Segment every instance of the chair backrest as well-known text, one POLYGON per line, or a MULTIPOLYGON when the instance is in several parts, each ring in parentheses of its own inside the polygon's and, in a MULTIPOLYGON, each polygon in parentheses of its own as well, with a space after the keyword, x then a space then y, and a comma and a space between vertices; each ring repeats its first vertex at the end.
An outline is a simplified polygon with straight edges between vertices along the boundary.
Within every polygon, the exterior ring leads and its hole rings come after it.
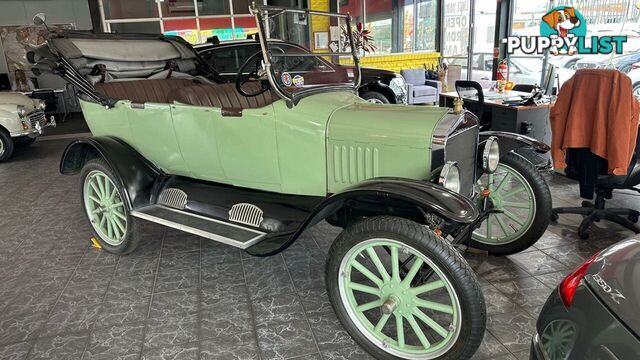
POLYGON ((403 69, 405 70, 401 70, 401 74, 404 78, 407 83, 415 85, 425 85, 426 81, 425 69, 403 69))
POLYGON ((483 122, 484 106, 484 95, 482 87, 479 83, 475 81, 463 80, 459 80, 455 82, 455 87, 459 97, 463 99, 468 99, 470 98, 478 102, 476 104, 470 103, 466 103, 467 109, 476 115, 480 121, 481 126, 485 124, 483 122))
POLYGON ((513 88, 512 90, 517 91, 531 93, 535 88, 536 90, 536 85, 528 84, 516 84, 513 88))

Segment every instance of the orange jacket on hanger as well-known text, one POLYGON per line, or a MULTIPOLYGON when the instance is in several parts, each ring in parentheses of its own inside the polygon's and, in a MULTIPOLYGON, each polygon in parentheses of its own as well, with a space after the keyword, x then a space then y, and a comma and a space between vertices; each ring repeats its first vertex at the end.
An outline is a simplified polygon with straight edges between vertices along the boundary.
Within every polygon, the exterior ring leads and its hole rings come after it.
POLYGON ((625 175, 635 149, 640 110, 640 106, 633 95, 631 80, 624 74, 616 70, 596 70, 586 69, 580 70, 562 86, 557 100, 551 111, 550 118, 552 133, 551 153, 555 168, 561 169, 566 167, 564 151, 569 148, 590 148, 591 152, 607 160, 610 174, 625 175))

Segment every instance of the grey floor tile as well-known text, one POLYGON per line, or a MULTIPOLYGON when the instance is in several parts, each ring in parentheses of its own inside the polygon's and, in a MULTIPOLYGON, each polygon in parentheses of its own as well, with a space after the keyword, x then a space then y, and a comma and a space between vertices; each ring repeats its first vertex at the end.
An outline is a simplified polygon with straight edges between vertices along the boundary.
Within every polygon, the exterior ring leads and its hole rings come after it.
POLYGON ((189 268, 177 270, 166 270, 163 268, 159 268, 155 284, 154 292, 163 292, 182 289, 194 288, 199 286, 200 276, 200 270, 198 266, 189 268))
POLYGON ((89 341, 84 358, 112 358, 124 356, 131 354, 140 353, 144 334, 144 323, 118 325, 111 327, 96 329, 91 333, 89 341))
POLYGON ((170 346, 165 346, 153 349, 145 349, 142 355, 142 360, 197 360, 199 357, 199 345, 195 343, 193 344, 185 344, 170 346))
POLYGON ((167 316, 160 318, 152 318, 147 321, 147 326, 144 343, 144 348, 156 348, 194 342, 198 340, 198 314, 186 316, 167 316))
POLYGON ((19 311, 0 313, 0 345, 23 341, 32 339, 35 337, 36 333, 46 322, 48 315, 48 311, 44 310, 35 311, 31 309, 26 308, 19 311))
POLYGON ((160 318, 170 316, 187 316, 197 313, 199 306, 199 297, 197 289, 188 289, 184 290, 178 290, 169 292, 154 294, 150 308, 149 317, 154 318, 160 318))
POLYGON ((321 351, 327 349, 347 347, 356 345, 354 341, 342 325, 333 311, 322 314, 314 314, 307 317, 318 346, 321 351))
POLYGON ((495 282, 493 284, 498 290, 519 306, 529 306, 543 305, 551 292, 551 289, 532 276, 527 278, 523 278, 511 280, 495 282))
POLYGON ((360 347, 354 346, 355 347, 350 347, 338 349, 329 349, 321 352, 324 359, 329 360, 374 360, 374 358, 366 352, 360 347))
POLYGON ((300 253, 292 252, 288 252, 283 255, 289 273, 296 289, 299 290, 314 288, 324 286, 324 272, 326 261, 323 253, 318 249, 309 249, 300 253))
POLYGON ((135 256, 132 254, 121 258, 117 266, 115 275, 120 277, 125 276, 142 275, 155 274, 160 259, 156 256, 150 257, 137 254, 144 254, 142 250, 138 249, 135 256))
POLYGON ((250 295, 254 298, 259 298, 267 296, 273 296, 288 293, 293 293, 295 289, 283 259, 279 254, 271 257, 259 258, 250 258, 243 260, 244 273, 250 295))
POLYGON ((241 333, 252 332, 254 321, 252 318, 251 308, 248 300, 226 298, 222 298, 211 304, 211 306, 202 310, 201 315, 201 329, 200 334, 202 339, 217 338, 223 337, 236 333, 241 333))
POLYGON ((29 360, 35 360, 37 359, 48 360, 61 359, 59 360, 77 359, 81 358, 88 340, 88 337, 86 333, 77 333, 75 334, 67 334, 41 338, 36 341, 32 350, 29 356, 29 360))
POLYGON ((197 236, 190 234, 185 233, 171 230, 173 232, 166 234, 163 240, 162 250, 163 254, 176 253, 181 252, 185 252, 200 251, 200 244, 201 238, 197 236))
POLYGON ((209 339, 201 341, 201 347, 200 360, 253 360, 261 358, 253 331, 246 332, 241 332, 233 333, 213 339, 209 339))
POLYGON ((565 265, 541 251, 532 251, 530 252, 511 255, 508 258, 531 274, 536 275, 559 271, 563 270, 567 268, 565 265))
POLYGON ((491 360, 497 357, 505 354, 509 354, 509 352, 504 345, 501 344, 489 331, 485 331, 484 337, 482 342, 480 346, 474 355, 473 354, 472 360, 491 360))
POLYGON ((119 276, 114 277, 109 285, 106 296, 106 300, 125 300, 135 298, 139 298, 147 296, 152 293, 155 276, 154 274, 143 274, 145 275, 119 276))
POLYGON ((317 353, 318 349, 306 319, 297 319, 295 320, 283 321, 277 320, 261 323, 257 327, 258 342, 262 353, 265 358, 272 359, 285 359, 301 355, 317 353))
POLYGON ((98 312, 94 326, 97 328, 108 327, 116 325, 121 325, 126 323, 137 322, 145 320, 148 314, 151 296, 149 295, 139 298, 135 298, 108 300, 104 301, 98 312))
POLYGON ((48 336, 60 334, 65 334, 71 332, 80 332, 89 330, 96 320, 100 311, 100 305, 88 304, 90 305, 69 305, 62 303, 58 303, 54 309, 45 325, 43 330, 40 336, 48 336))
POLYGON ((162 269, 167 270, 177 270, 195 268, 200 268, 200 252, 196 251, 197 252, 185 252, 162 254, 161 261, 160 265, 162 269))
POLYGON ((25 359, 29 351, 32 347, 32 344, 28 342, 19 342, 21 343, 16 343, 8 345, 3 345, 5 346, 0 345, 0 359, 7 360, 21 360, 25 359))
POLYGON ((531 338, 535 330, 535 318, 524 312, 490 315, 487 322, 487 328, 510 352, 525 350, 530 346, 531 338))
POLYGON ((69 306, 94 305, 98 305, 103 301, 108 285, 108 281, 102 282, 95 282, 70 286, 66 287, 59 298, 58 303, 62 303, 69 306))

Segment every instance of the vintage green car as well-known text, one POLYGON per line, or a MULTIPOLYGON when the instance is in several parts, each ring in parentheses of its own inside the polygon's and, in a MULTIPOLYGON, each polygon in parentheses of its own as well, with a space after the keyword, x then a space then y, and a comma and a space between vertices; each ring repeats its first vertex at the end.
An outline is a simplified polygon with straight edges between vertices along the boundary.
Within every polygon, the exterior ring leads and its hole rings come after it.
POLYGON ((486 314, 482 293, 475 275, 455 246, 462 243, 501 255, 529 248, 541 235, 549 223, 551 200, 546 183, 530 163, 510 151, 519 146, 531 146, 546 152, 545 145, 517 135, 501 133, 479 134, 477 117, 466 111, 455 113, 448 108, 371 104, 355 95, 360 78, 356 43, 352 31, 347 30, 332 53, 284 54, 271 39, 292 33, 287 16, 306 26, 321 17, 344 29, 353 29, 348 15, 270 7, 251 7, 259 25, 261 50, 249 58, 239 70, 234 83, 227 83, 185 42, 177 37, 72 32, 50 33, 47 46, 32 54, 38 70, 57 73, 82 91, 81 107, 94 137, 73 141, 64 152, 60 169, 63 174, 81 174, 81 198, 96 237, 106 251, 123 255, 133 251, 141 237, 140 221, 151 221, 233 246, 256 256, 270 256, 288 248, 305 229, 323 220, 345 229, 335 240, 327 257, 326 281, 329 297, 342 324, 362 347, 378 358, 428 359, 437 358, 464 359, 474 354, 483 337, 486 314), (336 63, 340 56, 350 56, 356 64, 351 73, 336 63))

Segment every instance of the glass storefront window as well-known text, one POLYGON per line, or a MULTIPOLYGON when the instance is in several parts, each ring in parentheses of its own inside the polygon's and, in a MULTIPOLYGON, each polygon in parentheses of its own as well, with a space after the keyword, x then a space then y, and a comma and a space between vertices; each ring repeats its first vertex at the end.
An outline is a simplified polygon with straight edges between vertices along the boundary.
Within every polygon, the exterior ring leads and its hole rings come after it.
POLYGON ((198 36, 197 25, 195 17, 194 18, 186 19, 164 20, 163 22, 164 34, 167 35, 180 36, 185 40, 193 44, 200 42, 198 36))
POLYGON ((352 17, 352 21, 355 25, 359 22, 363 23, 364 21, 363 14, 364 0, 339 0, 339 13, 349 13, 352 17))
POLYGON ((468 53, 469 25, 470 9, 470 0, 443 0, 444 19, 442 27, 443 27, 442 52, 444 56, 453 57, 466 57, 468 53))
POLYGON ((160 21, 150 21, 148 22, 139 22, 117 23, 111 23, 110 26, 111 32, 118 33, 137 33, 158 34, 161 32, 160 21))
MULTIPOLYGON (((249 14, 249 9, 250 5, 253 0, 232 0, 233 9, 233 13, 236 14, 249 14)), ((258 2, 255 3, 259 3, 259 0, 258 2)))
POLYGON ((254 17, 248 16, 250 17, 234 17, 235 33, 235 39, 246 39, 247 36, 256 34, 258 31, 257 25, 254 17))
MULTIPOLYGON (((171 17, 177 17, 194 16, 196 15, 194 1, 192 0, 165 0, 160 2, 162 14, 162 18, 171 17)), ((200 6, 200 2, 198 2, 198 6, 200 6)))
POLYGON ((201 40, 204 41, 208 38, 212 36, 217 36, 220 41, 224 41, 233 40, 233 32, 232 25, 230 17, 224 17, 220 18, 200 18, 200 32, 201 40))
POLYGON ((155 18, 159 16, 156 0, 135 1, 127 0, 103 0, 103 5, 105 17, 107 19, 122 19, 145 18, 155 18))
POLYGON ((231 13, 230 5, 228 1, 216 0, 202 0, 198 1, 199 5, 199 15, 227 15, 231 13))
POLYGON ((415 43, 415 51, 435 51, 436 47, 436 35, 438 12, 437 0, 418 0, 417 7, 417 12, 415 18, 417 22, 416 26, 415 43))

